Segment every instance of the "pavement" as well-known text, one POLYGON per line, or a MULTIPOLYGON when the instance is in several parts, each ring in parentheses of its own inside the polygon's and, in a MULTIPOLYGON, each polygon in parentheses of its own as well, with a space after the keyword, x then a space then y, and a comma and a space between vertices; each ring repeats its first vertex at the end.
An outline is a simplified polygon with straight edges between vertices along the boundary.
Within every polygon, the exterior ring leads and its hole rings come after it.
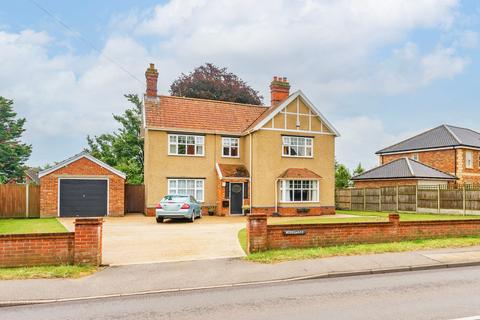
POLYGON ((35 303, 102 298, 172 292, 181 292, 211 288, 222 288, 246 286, 251 284, 286 282, 298 280, 324 278, 430 269, 446 268, 470 265, 480 265, 480 246, 466 248, 448 249, 356 256, 335 257, 311 260, 292 261, 272 264, 262 264, 250 262, 240 258, 217 259, 118 266, 108 267, 93 275, 78 279, 55 279, 13 280, 0 281, 0 306, 35 303))

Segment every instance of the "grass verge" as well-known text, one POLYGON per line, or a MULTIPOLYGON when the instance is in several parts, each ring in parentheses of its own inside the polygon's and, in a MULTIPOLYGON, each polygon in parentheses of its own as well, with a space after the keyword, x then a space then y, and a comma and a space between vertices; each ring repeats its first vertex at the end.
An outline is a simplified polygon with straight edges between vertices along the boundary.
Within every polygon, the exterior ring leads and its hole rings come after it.
POLYGON ((296 224, 316 224, 339 223, 344 223, 367 222, 381 222, 388 221, 388 214, 386 217, 382 217, 372 216, 374 217, 362 216, 345 218, 327 217, 312 217, 300 219, 296 220, 297 219, 289 220, 278 220, 268 224, 273 225, 296 224))
MULTIPOLYGON (((463 215, 441 214, 419 213, 399 213, 401 221, 416 221, 447 220, 459 220, 476 219, 480 219, 480 215, 463 215)), ((376 217, 388 219, 389 212, 383 212, 361 211, 348 211, 336 210, 336 214, 343 214, 359 216, 364 217, 376 217)))
POLYGON ((57 266, 46 266, 24 267, 4 268, 0 268, 0 280, 13 280, 34 279, 45 278, 43 279, 58 278, 77 278, 89 275, 97 271, 98 267, 86 265, 61 265, 57 266))
POLYGON ((0 234, 16 234, 39 233, 48 233, 63 232, 67 232, 67 229, 55 218, 43 218, 41 219, 38 218, 34 219, 0 219, 0 234))

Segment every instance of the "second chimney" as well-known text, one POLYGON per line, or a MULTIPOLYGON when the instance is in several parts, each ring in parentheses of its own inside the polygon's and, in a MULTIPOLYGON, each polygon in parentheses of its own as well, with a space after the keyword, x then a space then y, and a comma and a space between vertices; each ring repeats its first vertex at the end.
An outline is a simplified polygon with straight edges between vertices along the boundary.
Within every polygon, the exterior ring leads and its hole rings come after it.
POLYGON ((150 63, 150 65, 148 69, 147 69, 145 73, 146 81, 146 95, 149 96, 156 97, 157 95, 157 90, 158 72, 153 63, 150 63))
POLYGON ((276 106, 280 104, 284 101, 289 97, 289 93, 290 85, 286 77, 280 77, 274 76, 272 81, 270 85, 271 95, 271 106, 276 106))

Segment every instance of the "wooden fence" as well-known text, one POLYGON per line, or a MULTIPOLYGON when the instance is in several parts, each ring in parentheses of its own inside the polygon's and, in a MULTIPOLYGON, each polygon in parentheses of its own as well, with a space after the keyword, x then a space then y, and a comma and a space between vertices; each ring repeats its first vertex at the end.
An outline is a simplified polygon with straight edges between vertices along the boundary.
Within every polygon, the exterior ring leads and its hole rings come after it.
POLYGON ((401 212, 418 212, 441 213, 464 214, 480 214, 480 188, 468 188, 448 189, 437 187, 421 187, 414 186, 398 186, 375 188, 363 188, 337 189, 335 194, 336 208, 342 210, 378 211, 401 212))
POLYGON ((145 189, 144 185, 139 185, 125 184, 125 213, 143 213, 145 209, 145 189))
POLYGON ((16 218, 35 217, 39 217, 40 213, 40 188, 38 185, 30 184, 5 184, 0 186, 0 218, 16 218))

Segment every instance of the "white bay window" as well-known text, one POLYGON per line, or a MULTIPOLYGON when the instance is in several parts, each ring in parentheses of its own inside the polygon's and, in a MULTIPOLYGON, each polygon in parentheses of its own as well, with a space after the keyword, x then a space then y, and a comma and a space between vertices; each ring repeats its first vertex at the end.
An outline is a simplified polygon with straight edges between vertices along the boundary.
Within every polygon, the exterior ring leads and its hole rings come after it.
POLYGON ((168 179, 168 195, 186 195, 193 196, 196 200, 200 202, 204 202, 204 179, 168 179))
POLYGON ((280 202, 318 202, 319 193, 318 184, 318 180, 280 180, 280 202))

